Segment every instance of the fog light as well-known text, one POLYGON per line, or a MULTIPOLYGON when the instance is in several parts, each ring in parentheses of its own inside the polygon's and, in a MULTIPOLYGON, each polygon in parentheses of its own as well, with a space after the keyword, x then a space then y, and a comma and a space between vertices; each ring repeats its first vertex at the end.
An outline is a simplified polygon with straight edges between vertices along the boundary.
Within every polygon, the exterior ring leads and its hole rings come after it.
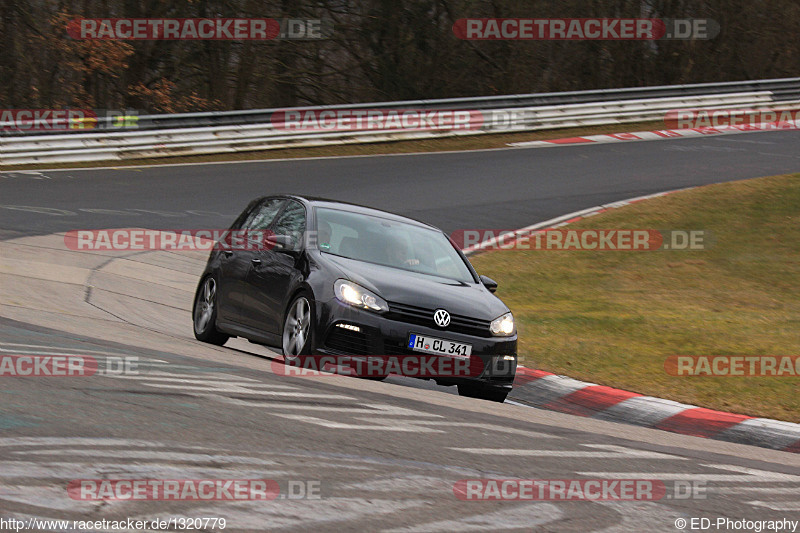
POLYGON ((336 326, 337 327, 351 331, 356 332, 361 332, 361 331, 360 327, 355 325, 343 323, 337 323, 336 326))
POLYGON ((516 370, 516 357, 512 355, 503 355, 499 356, 494 356, 492 376, 513 376, 516 370))

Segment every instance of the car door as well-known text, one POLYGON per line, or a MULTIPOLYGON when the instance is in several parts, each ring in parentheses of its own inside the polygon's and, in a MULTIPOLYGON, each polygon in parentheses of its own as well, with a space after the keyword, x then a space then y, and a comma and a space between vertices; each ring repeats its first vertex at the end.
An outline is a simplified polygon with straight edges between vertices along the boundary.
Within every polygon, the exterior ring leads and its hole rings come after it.
POLYGON ((243 313, 242 321, 245 325, 269 334, 280 335, 282 327, 283 314, 290 291, 302 274, 297 265, 297 259, 304 242, 303 236, 307 225, 307 214, 304 205, 294 200, 288 200, 283 210, 269 229, 271 234, 291 237, 293 243, 288 250, 266 249, 255 252, 247 278, 247 292, 244 297, 242 309, 243 313))
MULTIPOLYGON (((219 289, 220 293, 220 317, 224 320, 240 324, 244 323, 242 319, 243 315, 242 306, 244 296, 247 292, 247 276, 253 260, 257 255, 257 251, 252 249, 258 247, 258 243, 253 243, 245 242, 231 245, 230 249, 221 251, 219 259, 220 269, 219 289)), ((237 227, 231 229, 237 239, 244 234, 245 239, 252 235, 257 235, 257 231, 266 231, 278 213, 286 202, 286 198, 266 198, 257 204, 242 223, 237 227)))

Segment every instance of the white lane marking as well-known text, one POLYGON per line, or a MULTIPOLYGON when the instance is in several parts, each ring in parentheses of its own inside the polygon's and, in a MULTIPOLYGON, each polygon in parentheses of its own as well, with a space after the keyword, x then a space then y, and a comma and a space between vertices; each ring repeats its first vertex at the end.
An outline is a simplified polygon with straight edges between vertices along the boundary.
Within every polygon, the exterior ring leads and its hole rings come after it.
MULTIPOLYGON (((277 531, 289 529, 304 531, 375 531, 373 521, 389 522, 389 518, 382 515, 415 516, 414 508, 426 507, 431 504, 427 499, 415 498, 331 497, 327 497, 320 499, 304 499, 300 500, 280 499, 271 501, 221 502, 217 505, 197 506, 186 510, 187 516, 214 517, 223 517, 227 519, 228 529, 251 531, 277 531), (362 520, 370 525, 358 527, 362 520)), ((142 519, 148 519, 147 515, 142 515, 142 519)))
MULTIPOLYGON (((489 424, 478 424, 462 422, 431 420, 417 420, 389 419, 370 417, 355 417, 363 423, 348 423, 329 420, 311 416, 282 413, 270 411, 270 415, 306 422, 333 429, 401 431, 416 431, 428 433, 440 433, 445 432, 436 428, 458 427, 518 435, 533 439, 561 439, 562 437, 540 432, 524 430, 489 424)), ((432 416, 422 412, 414 412, 415 418, 422 416, 432 416)), ((334 408, 343 413, 351 413, 350 409, 334 408)), ((490 454, 494 449, 487 449, 490 454)), ((381 413, 373 413, 377 415, 384 415, 381 413)))
MULTIPOLYGON (((691 189, 692 187, 665 191, 647 195, 625 199, 619 201, 592 207, 566 214, 515 230, 515 234, 524 234, 536 230, 563 226, 566 221, 577 218, 583 218, 596 215, 601 211, 625 206, 638 201, 664 196, 672 193, 691 189)), ((485 248, 496 244, 502 240, 501 237, 493 237, 462 250, 463 253, 468 256, 485 248)))
POLYGON ((320 426, 332 429, 363 430, 371 431, 375 430, 380 431, 392 431, 422 433, 443 433, 443 431, 422 426, 412 421, 400 420, 393 419, 389 420, 377 419, 368 419, 369 424, 356 424, 331 421, 320 418, 302 415, 297 415, 281 413, 271 413, 272 415, 294 420, 311 423, 320 426))
POLYGON ((701 464, 700 466, 708 468, 738 472, 737 474, 692 473, 652 472, 645 473, 639 472, 577 472, 577 474, 589 477, 631 479, 658 479, 664 481, 680 480, 718 482, 773 482, 777 481, 800 482, 800 476, 775 472, 754 469, 732 465, 714 464, 701 464))
POLYGON ((29 170, 21 170, 17 171, 13 171, 8 173, 7 177, 17 177, 16 174, 33 179, 52 179, 52 178, 43 174, 39 171, 29 170))
POLYGON ((710 492, 716 492, 722 494, 734 494, 771 493, 780 494, 787 493, 800 495, 800 486, 796 485, 786 486, 756 487, 742 486, 731 487, 733 486, 721 486, 717 485, 706 488, 710 492))
MULTIPOLYGON (((56 349, 66 351, 73 351, 76 353, 91 353, 103 355, 130 355, 123 352, 118 352, 111 350, 106 351, 90 350, 86 350, 76 347, 71 347, 61 346, 57 347, 45 345, 39 345, 25 344, 2 342, 0 346, 28 348, 45 349, 56 349)), ((11 351, 0 348, 0 351, 11 351)))
POLYGON ((444 493, 451 492, 453 488, 453 482, 439 477, 427 476, 415 474, 409 474, 403 475, 400 474, 391 476, 374 478, 363 481, 357 481, 338 486, 341 489, 367 491, 371 493, 381 492, 386 493, 393 493, 408 494, 413 492, 420 493, 444 493))
POLYGON ((763 152, 758 152, 759 155, 764 155, 772 157, 776 156, 780 157, 795 158, 800 158, 800 156, 794 155, 796 156, 792 156, 789 154, 769 153, 763 152))
POLYGON ((558 450, 516 449, 488 448, 462 448, 452 447, 448 449, 467 453, 483 455, 506 456, 545 457, 603 458, 635 458, 684 460, 685 458, 673 455, 643 450, 639 450, 613 445, 588 444, 584 447, 596 448, 605 451, 558 450))
POLYGON ((766 141, 760 141, 743 139, 729 138, 722 137, 718 137, 714 139, 721 142, 734 142, 738 143, 759 144, 774 145, 777 143, 766 141))
POLYGON ((485 512, 453 519, 448 519, 429 522, 413 526, 407 526, 380 530, 384 533, 414 533, 468 531, 497 531, 517 529, 532 531, 538 526, 542 526, 563 519, 564 515, 562 510, 554 504, 537 502, 512 507, 489 513, 485 512))
POLYGON ((156 378, 174 378, 201 379, 208 375, 207 381, 212 381, 218 378, 225 381, 236 381, 245 382, 249 384, 254 383, 262 384, 258 380, 226 373, 201 372, 189 373, 177 373, 152 370, 136 374, 113 374, 108 377, 123 377, 137 379, 147 379, 156 380, 156 378))
MULTIPOLYGON (((50 350, 26 350, 6 349, 0 348, 0 352, 12 354, 27 355, 59 356, 72 356, 89 355, 89 352, 69 352, 61 350, 60 351, 50 350)), ((110 356, 120 359, 124 357, 123 355, 110 356)), ((99 355, 99 351, 94 353, 99 355)), ((108 355, 107 353, 102 355, 108 355)))
MULTIPOLYGON (((10 486, 0 490, 0 498, 4 501, 18 503, 29 506, 44 508, 51 512, 55 511, 76 512, 91 512, 96 508, 100 506, 105 502, 75 501, 65 496, 65 490, 63 486, 10 486)), ((63 531, 76 531, 68 529, 63 531)), ((68 524, 72 524, 71 519, 68 524)))
POLYGON ((120 355, 108 355, 105 357, 98 357, 98 360, 111 359, 115 361, 121 359, 135 359, 138 366, 151 366, 154 368, 163 368, 166 366, 175 367, 167 361, 158 359, 153 359, 136 355, 118 354, 120 355))
POLYGON ((125 477, 129 475, 151 476, 156 477, 163 476, 167 479, 193 479, 188 476, 197 476, 196 479, 204 479, 217 476, 221 471, 227 474, 241 475, 241 479, 251 476, 262 480, 264 476, 273 474, 281 476, 295 474, 296 472, 284 469, 278 470, 269 470, 263 464, 247 465, 240 465, 235 468, 216 465, 190 464, 175 464, 152 462, 139 462, 132 464, 123 464, 119 462, 102 462, 80 463, 46 462, 38 463, 23 461, 0 462, 3 469, 2 478, 6 487, 5 480, 14 479, 30 480, 34 478, 45 483, 55 482, 60 484, 63 491, 65 479, 89 479, 106 478, 114 476, 125 477))
POLYGON ((168 365, 172 368, 201 368, 184 365, 174 365, 165 360, 157 359, 130 353, 122 352, 108 351, 86 350, 75 347, 71 347, 38 345, 11 343, 0 343, 0 346, 13 347, 10 349, 0 347, 0 352, 15 354, 32 355, 86 355, 93 354, 105 357, 97 357, 98 360, 106 360, 110 359, 117 360, 121 358, 137 358, 137 367, 152 365, 158 368, 163 368, 164 365, 168 365), (27 350, 18 348, 33 348, 36 350, 27 350))
POLYGON ((190 391, 220 392, 242 394, 246 394, 287 397, 312 398, 331 399, 356 400, 352 397, 343 395, 323 394, 283 391, 263 390, 252 390, 244 387, 230 386, 218 386, 213 382, 209 382, 209 387, 184 385, 172 385, 157 383, 142 383, 150 387, 165 389, 176 389, 190 391))
POLYGON ((344 414, 369 414, 385 416, 418 416, 440 418, 445 418, 441 415, 418 411, 385 404, 356 404, 362 407, 313 405, 289 404, 276 402, 268 403, 262 402, 257 402, 235 398, 221 397, 224 402, 242 406, 266 408, 271 409, 287 409, 291 410, 296 409, 306 411, 319 411, 336 412, 344 414))
MULTIPOLYGON (((207 374, 219 371, 213 368, 188 365, 180 365, 169 363, 161 364, 163 363, 154 363, 153 368, 154 372, 157 371, 165 372, 164 375, 170 375, 176 371, 183 371, 190 372, 196 375, 199 374, 207 374), (164 370, 168 368, 170 373, 168 374, 164 370)), ((147 366, 148 360, 140 360, 139 366, 147 366)), ((223 370, 231 371, 236 370, 231 368, 226 368, 223 370)), ((242 379, 250 379, 248 378, 239 378, 242 379)))
POLYGON ((130 446, 153 447, 166 447, 167 445, 151 441, 135 439, 95 438, 71 437, 66 438, 54 437, 11 437, 7 438, 0 438, 0 446, 58 446, 65 445, 88 446, 130 446))
POLYGON ((285 385, 273 385, 265 383, 239 380, 234 376, 230 376, 230 379, 187 379, 183 378, 150 376, 149 374, 133 375, 116 375, 112 374, 108 376, 117 379, 124 379, 135 380, 147 385, 154 386, 160 385, 159 381, 166 381, 170 383, 202 384, 211 385, 221 385, 225 386, 230 385, 238 386, 239 385, 254 388, 262 387, 271 389, 298 390, 294 387, 285 385))
POLYGON ((215 454, 191 453, 160 451, 122 450, 94 450, 61 448, 56 452, 45 450, 15 451, 16 455, 50 455, 56 453, 60 456, 67 454, 84 457, 107 457, 131 459, 149 459, 162 462, 167 461, 186 461, 260 465, 272 465, 279 464, 272 460, 243 456, 234 456, 215 454))
POLYGON ((70 211, 54 208, 19 205, 0 205, 0 208, 19 211, 32 212, 38 214, 43 214, 55 216, 74 216, 77 214, 70 211))
POLYGON ((746 502, 751 505, 768 508, 775 511, 800 511, 800 503, 796 502, 767 502, 757 500, 746 502))
POLYGON ((433 421, 418 421, 415 423, 423 425, 434 425, 456 427, 464 427, 480 429, 505 433, 522 436, 533 439, 563 439, 563 437, 538 431, 524 430, 497 425, 489 424, 475 424, 471 423, 447 421, 443 422, 433 421))

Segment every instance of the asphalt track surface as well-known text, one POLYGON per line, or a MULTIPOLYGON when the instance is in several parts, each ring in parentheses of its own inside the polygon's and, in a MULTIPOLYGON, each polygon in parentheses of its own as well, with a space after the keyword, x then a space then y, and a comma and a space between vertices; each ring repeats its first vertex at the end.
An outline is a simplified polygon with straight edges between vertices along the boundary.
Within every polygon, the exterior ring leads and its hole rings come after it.
POLYGON ((523 407, 461 398, 441 390, 340 377, 295 378, 283 376, 273 353, 238 339, 219 349, 193 340, 189 312, 192 290, 204 258, 190 253, 79 253, 67 251, 58 232, 89 228, 225 228, 252 197, 280 192, 316 195, 375 206, 431 222, 446 230, 520 227, 579 209, 654 192, 716 182, 800 171, 800 132, 767 133, 622 144, 441 154, 117 169, 0 173, 0 354, 81 354, 94 357, 105 371, 86 378, 0 377, 0 517, 82 520, 183 517, 227 518, 227 530, 410 531, 681 531, 675 520, 696 518, 746 520, 800 519, 800 455, 690 437, 523 407), (580 479, 643 479, 661 481, 668 492, 658 501, 460 501, 452 490, 456 481, 475 478, 580 479), (273 501, 88 501, 71 499, 65 487, 79 479, 268 479, 277 481, 282 496, 273 501), (135 372, 117 373, 106 370, 124 357, 138 365, 135 372), (304 498, 288 497, 300 487, 312 493, 304 498), (690 498, 681 497, 687 485, 695 485, 690 498))
POLYGON ((281 192, 313 195, 364 204, 430 222, 448 232, 470 228, 517 228, 580 209, 627 198, 683 187, 785 173, 800 170, 800 133, 789 131, 593 146, 516 149, 459 153, 180 166, 102 170, 43 172, 39 174, 3 173, 1 206, 34 206, 64 210, 75 215, 61 216, 3 209, 2 228, 27 234, 104 227, 170 227, 185 223, 188 227, 226 227, 253 197, 281 192))

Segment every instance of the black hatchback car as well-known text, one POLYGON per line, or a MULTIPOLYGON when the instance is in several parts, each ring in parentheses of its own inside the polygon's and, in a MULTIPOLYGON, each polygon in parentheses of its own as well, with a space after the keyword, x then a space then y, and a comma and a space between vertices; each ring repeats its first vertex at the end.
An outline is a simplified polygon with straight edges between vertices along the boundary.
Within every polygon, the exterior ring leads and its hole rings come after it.
POLYGON ((457 385, 459 394, 502 402, 511 389, 517 362, 517 335, 512 314, 502 301, 493 294, 498 284, 487 277, 478 275, 463 253, 441 230, 418 221, 374 209, 336 201, 287 195, 266 197, 251 202, 230 229, 246 238, 266 231, 268 246, 214 247, 199 283, 193 306, 194 335, 200 340, 221 346, 233 335, 282 350, 287 362, 310 355, 359 356, 431 356, 467 360, 474 371, 467 375, 432 375, 439 384, 457 385))

